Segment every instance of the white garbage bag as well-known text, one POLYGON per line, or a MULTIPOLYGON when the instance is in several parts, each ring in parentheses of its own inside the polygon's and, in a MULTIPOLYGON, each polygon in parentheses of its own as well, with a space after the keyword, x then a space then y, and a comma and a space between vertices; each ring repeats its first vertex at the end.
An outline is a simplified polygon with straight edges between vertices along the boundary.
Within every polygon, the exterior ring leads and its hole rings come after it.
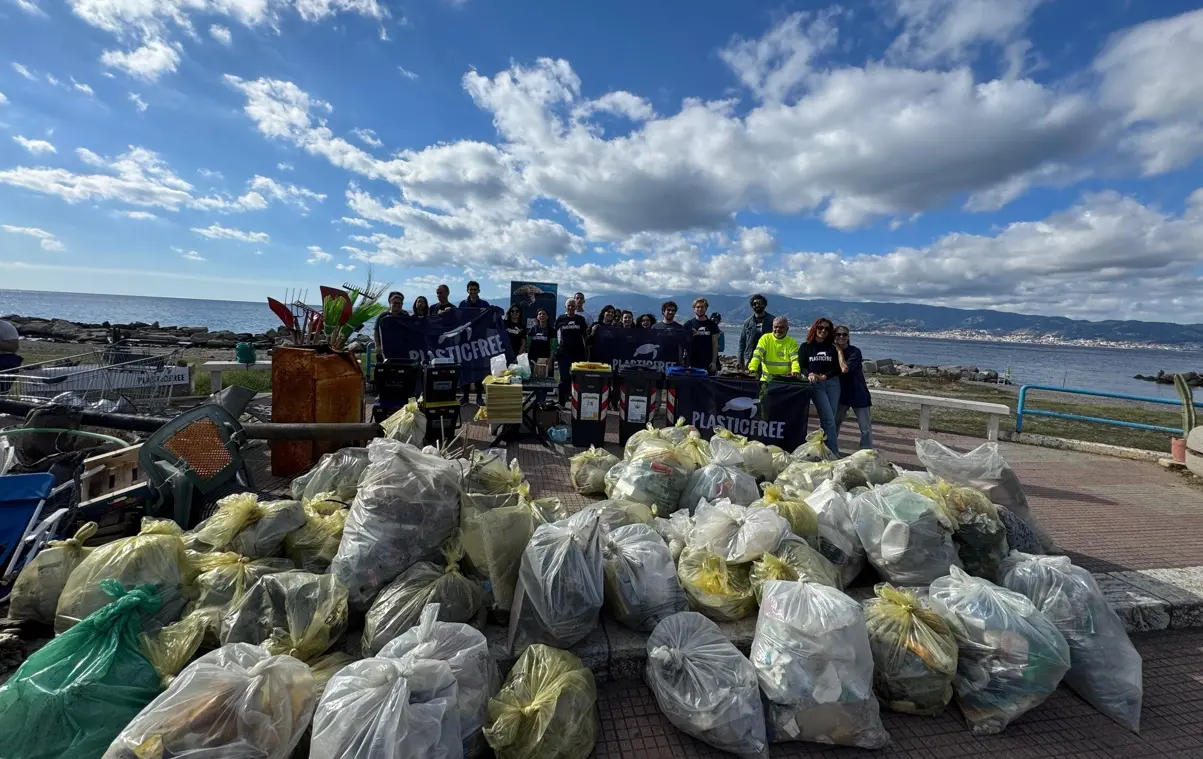
POLYGON ((650 506, 657 516, 666 516, 677 509, 693 469, 671 445, 654 437, 631 458, 615 465, 606 475, 607 484, 612 483, 605 492, 608 498, 639 502, 650 506), (667 446, 662 448, 651 446, 652 441, 667 446))
POLYGON ((1091 573, 1073 564, 1068 557, 1033 555, 1012 551, 1002 564, 1001 581, 1003 586, 1028 598, 1063 634, 1069 647, 1071 667, 1065 678, 1066 684, 1102 713, 1133 732, 1139 732, 1142 697, 1142 659, 1129 639, 1123 623, 1102 593, 1091 573))
POLYGON ((812 582, 771 581, 765 586, 750 657, 766 700, 766 717, 770 742, 808 741, 873 749, 885 746, 890 739, 881 722, 878 702, 873 689, 873 660, 862 606, 838 590, 812 582))
POLYGON ((952 539, 953 526, 939 506, 933 501, 899 484, 891 483, 863 493, 852 499, 851 510, 856 529, 869 561, 888 582, 904 585, 924 585, 948 574, 949 568, 962 566, 952 539))
POLYGON ((406 405, 383 421, 381 425, 385 437, 420 448, 425 445, 428 422, 424 411, 420 409, 416 400, 411 400, 406 405))
POLYGON ((841 580, 841 587, 848 587, 863 570, 865 565, 865 552, 857 533, 846 494, 832 482, 823 482, 804 500, 814 511, 818 520, 819 552, 838 568, 841 580))
POLYGON ((725 497, 738 505, 747 506, 761 497, 754 477, 744 470, 743 458, 732 442, 723 438, 715 438, 711 444, 712 461, 691 473, 679 500, 679 509, 694 509, 701 500, 712 501, 725 497))
POLYGON ((670 549, 674 562, 678 561, 682 552, 688 543, 694 524, 694 518, 687 511, 676 511, 666 519, 661 517, 654 517, 649 524, 666 543, 670 549))
POLYGON ((1018 717, 1042 703, 1057 687, 1070 667, 1070 649, 1063 635, 1049 619, 1026 597, 953 567, 949 575, 930 583, 930 605, 952 628, 958 642, 958 668, 953 683, 959 705, 975 735, 997 734, 1018 717))
POLYGON ((467 624, 437 621, 440 613, 439 604, 430 604, 423 610, 419 624, 384 646, 377 656, 384 658, 406 658, 439 660, 447 662, 457 682, 457 702, 464 753, 466 757, 480 756, 486 748, 482 730, 487 718, 488 701, 500 690, 501 678, 496 664, 490 655, 487 641, 483 633, 467 624))
POLYGON ((643 524, 633 524, 608 531, 602 539, 602 552, 605 575, 605 605, 618 622, 636 631, 650 632, 663 618, 688 609, 688 602, 679 581, 676 568, 669 548, 650 526, 643 524))
POLYGON ((698 613, 685 611, 671 615, 659 623, 648 638, 645 678, 656 699, 660 709, 674 726, 693 737, 721 750, 745 757, 763 758, 768 756, 764 714, 755 670, 715 623, 698 613))
POLYGON ((725 498, 712 502, 703 502, 697 506, 690 546, 705 546, 719 555, 729 563, 739 564, 754 561, 777 546, 783 536, 790 532, 789 523, 772 510, 737 505, 725 498))
POLYGON ((381 589, 414 563, 433 556, 438 547, 454 534, 459 525, 460 467, 457 463, 423 453, 412 446, 385 439, 375 439, 368 446, 371 463, 364 472, 344 528, 338 551, 329 569, 348 588, 352 608, 358 611, 366 610, 381 589))
POLYGON ((357 447, 348 447, 322 456, 316 465, 306 473, 295 478, 290 485, 292 499, 306 503, 325 493, 332 493, 337 500, 349 502, 354 498, 362 472, 369 464, 367 448, 357 447))

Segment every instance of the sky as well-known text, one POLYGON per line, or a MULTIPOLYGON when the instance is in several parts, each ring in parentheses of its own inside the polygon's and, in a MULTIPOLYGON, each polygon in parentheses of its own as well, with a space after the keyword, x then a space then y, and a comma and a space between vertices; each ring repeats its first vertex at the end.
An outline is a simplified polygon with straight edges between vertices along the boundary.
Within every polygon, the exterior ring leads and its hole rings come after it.
POLYGON ((488 297, 503 298, 511 280, 558 283, 561 292, 743 293, 920 303, 1099 319, 1203 320, 1203 9, 1177 0, 864 0, 839 5, 822 2, 455 0, 0 0, 0 288, 249 300, 373 277, 415 297, 446 281, 456 296, 475 277, 488 297))

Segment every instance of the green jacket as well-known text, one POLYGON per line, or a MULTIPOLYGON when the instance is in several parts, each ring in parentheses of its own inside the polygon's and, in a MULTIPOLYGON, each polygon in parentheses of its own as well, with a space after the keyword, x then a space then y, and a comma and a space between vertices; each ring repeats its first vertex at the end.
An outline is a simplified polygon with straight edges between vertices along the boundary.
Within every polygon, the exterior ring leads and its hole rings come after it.
POLYGON ((761 381, 767 381, 773 375, 783 375, 802 372, 799 360, 799 346, 796 340, 788 335, 779 339, 771 332, 760 337, 748 366, 751 371, 761 373, 761 381))

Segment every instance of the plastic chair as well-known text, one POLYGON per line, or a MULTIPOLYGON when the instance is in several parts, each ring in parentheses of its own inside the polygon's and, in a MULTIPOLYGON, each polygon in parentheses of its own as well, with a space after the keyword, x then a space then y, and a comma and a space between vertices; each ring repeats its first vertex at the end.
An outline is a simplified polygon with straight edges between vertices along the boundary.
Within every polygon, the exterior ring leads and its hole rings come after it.
POLYGON ((46 502, 56 491, 54 474, 46 473, 10 475, 0 477, 0 565, 5 567, 2 578, 6 587, 0 592, 0 599, 7 598, 10 582, 27 562, 32 559, 57 529, 59 521, 67 514, 68 509, 59 509, 47 518, 42 520, 42 512, 46 502))

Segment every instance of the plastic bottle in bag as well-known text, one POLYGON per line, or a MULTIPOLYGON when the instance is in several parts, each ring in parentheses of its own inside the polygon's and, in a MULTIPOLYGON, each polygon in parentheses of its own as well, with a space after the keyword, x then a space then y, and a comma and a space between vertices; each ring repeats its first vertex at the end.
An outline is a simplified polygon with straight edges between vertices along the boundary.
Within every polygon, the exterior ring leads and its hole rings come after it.
POLYGON ((849 587, 865 567, 865 552, 857 533, 846 494, 831 481, 821 484, 805 501, 814 511, 818 524, 818 550, 840 571, 841 587, 849 587))
POLYGON ((885 746, 890 739, 881 722, 878 702, 873 690, 873 662, 862 607, 837 589, 810 582, 770 581, 765 587, 750 657, 766 700, 766 717, 770 742, 808 741, 873 749, 885 746))
POLYGON ((644 524, 634 524, 607 531, 602 540, 602 552, 605 577, 605 600, 607 608, 619 623, 637 631, 650 632, 665 617, 688 609, 688 602, 678 579, 677 572, 670 550, 652 528, 644 524))
POLYGON ((754 561, 766 552, 772 551, 789 531, 789 523, 775 512, 767 509, 751 508, 734 504, 729 499, 722 499, 712 502, 703 502, 697 506, 690 546, 705 546, 719 555, 729 563, 739 564, 754 561))
POLYGON ((874 687, 883 704, 894 711, 923 715, 938 715, 951 699, 953 692, 952 684, 957 668, 957 641, 950 628, 938 614, 922 605, 914 593, 884 583, 875 587, 875 597, 864 603, 867 628, 874 662, 874 687))
POLYGON ((1025 597, 952 567, 949 575, 931 583, 930 605, 948 624, 956 636, 958 645, 958 669, 954 687, 959 705, 975 735, 997 734, 1021 715, 1041 704, 1057 687, 1070 666, 1070 650, 1064 637, 1054 624, 1025 597))
POLYGON ((617 475, 607 493, 609 498, 639 502, 650 506, 656 516, 666 516, 676 510, 693 470, 665 440, 654 440, 667 447, 642 446, 632 458, 617 465, 607 474, 607 481, 617 475))
POLYGON ((1013 551, 1002 565, 1002 584, 1008 589, 1024 595, 1051 621, 1064 636, 1069 647, 1071 667, 1065 677, 1066 684, 1102 713, 1133 732, 1139 732, 1143 692, 1142 679, 1143 666, 1141 657, 1132 644, 1123 623, 1106 599, 1090 572, 1072 564, 1068 557, 1031 555, 1013 551))
POLYGON ((345 631, 348 619, 347 589, 333 575, 316 575, 300 570, 265 575, 236 602, 227 607, 222 619, 220 638, 222 644, 245 643, 261 645, 273 654, 289 654, 303 661, 312 660, 328 650, 345 631))
POLYGON ((60 596, 72 572, 93 550, 83 544, 97 532, 99 526, 94 522, 88 522, 81 526, 70 540, 51 540, 21 570, 12 588, 9 598, 8 617, 13 620, 35 622, 49 626, 54 624, 56 611, 60 596))
POLYGON ((887 582, 904 585, 924 585, 947 574, 950 567, 962 567, 952 540, 953 525, 937 503, 899 484, 891 483, 858 495, 851 503, 851 511, 858 535, 869 560, 887 582))
POLYGON ((659 623, 648 638, 645 677, 660 709, 675 727, 715 748, 744 757, 768 758, 764 714, 755 669, 713 622, 700 614, 686 611, 671 615, 659 623))
POLYGON ((696 548, 688 547, 682 552, 678 565, 679 580, 693 609, 718 622, 728 622, 746 618, 755 612, 757 603, 750 582, 750 564, 728 564, 721 556, 703 545, 696 548))
POLYGON ((840 589, 840 579, 838 570, 825 558, 805 541, 797 536, 787 533, 773 550, 764 554, 751 565, 750 581, 758 603, 762 600, 764 586, 769 582, 775 580, 814 582, 840 589))
POLYGON ((499 693, 489 701, 485 737, 499 759, 586 759, 594 751, 597 731, 596 704, 596 687, 593 674, 571 653, 539 644, 529 646, 519 658, 499 693))
POLYGON ((317 465, 307 472, 295 478, 290 485, 290 492, 293 499, 305 503, 315 499, 321 494, 333 493, 335 499, 349 503, 355 496, 360 476, 369 463, 367 449, 360 447, 348 447, 322 456, 317 465))
POLYGON ((618 457, 608 451, 591 446, 588 450, 575 455, 570 458, 570 481, 575 491, 581 494, 600 494, 605 492, 605 475, 619 461, 618 457))

